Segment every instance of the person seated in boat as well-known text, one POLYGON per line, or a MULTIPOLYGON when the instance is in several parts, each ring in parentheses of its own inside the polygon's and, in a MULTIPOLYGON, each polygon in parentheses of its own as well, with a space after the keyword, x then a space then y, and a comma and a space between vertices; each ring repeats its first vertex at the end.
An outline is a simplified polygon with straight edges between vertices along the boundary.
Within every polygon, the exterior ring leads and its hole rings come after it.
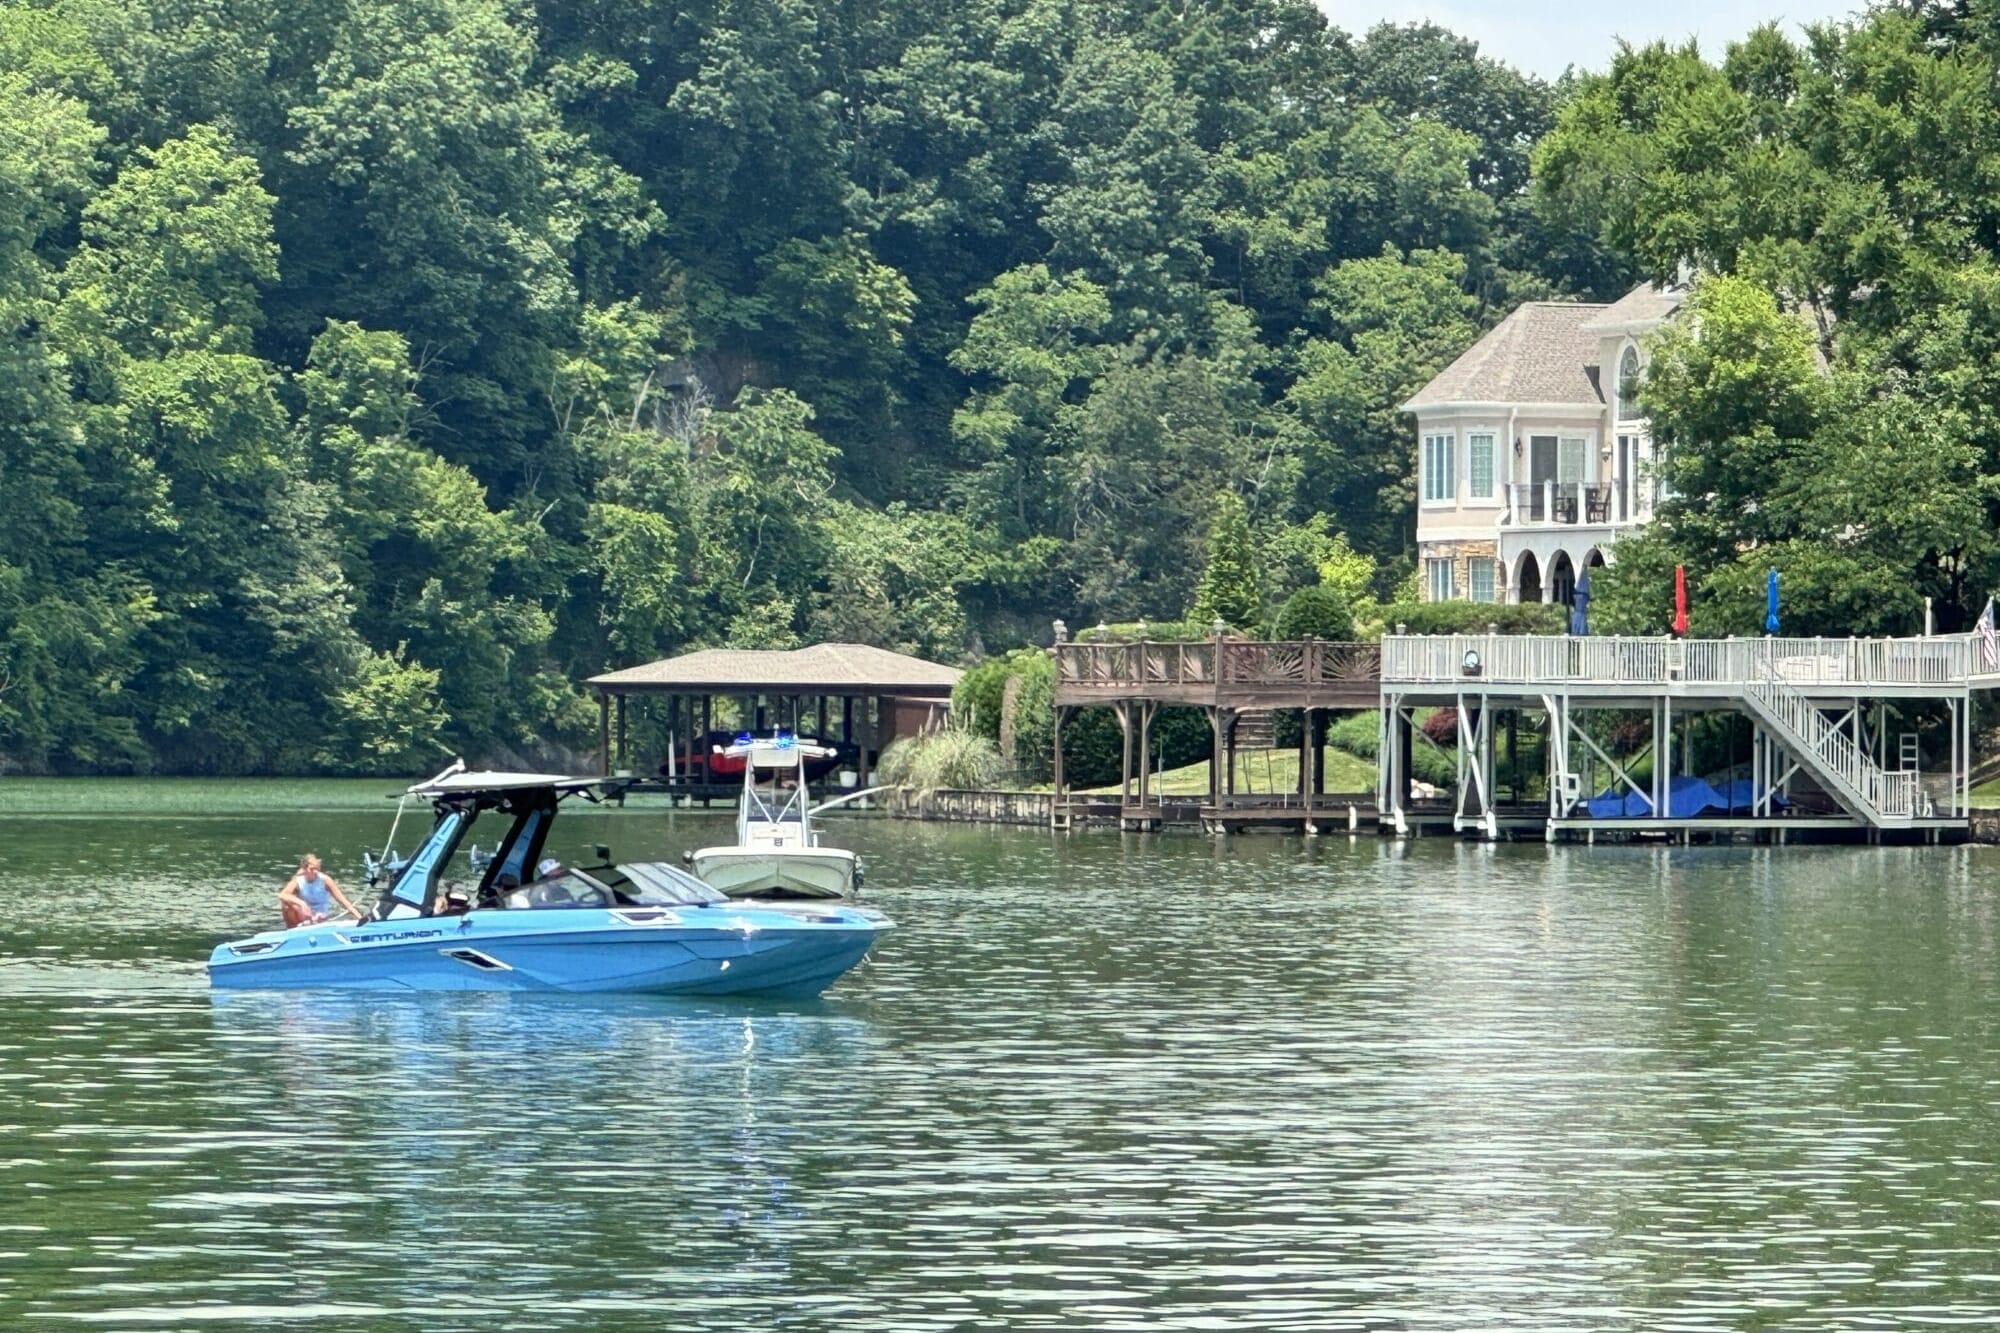
POLYGON ((522 886, 519 877, 511 872, 502 872, 496 879, 493 891, 497 899, 497 904, 500 908, 517 910, 527 908, 529 903, 526 891, 522 886))
POLYGON ((336 903, 345 913, 359 919, 360 914, 331 877, 324 874, 319 857, 308 853, 302 859, 298 870, 280 891, 279 898, 282 917, 287 928, 328 920, 333 915, 336 903))
POLYGON ((463 916, 471 909, 470 894, 462 887, 454 885, 445 889, 439 899, 435 915, 446 916, 463 916))
POLYGON ((508 894, 519 887, 519 878, 512 873, 502 871, 492 883, 485 883, 480 887, 477 906, 482 910, 498 910, 508 905, 505 900, 508 894))
POLYGON ((568 905, 574 899, 570 887, 566 882, 568 875, 566 869, 557 858, 547 857, 536 866, 536 878, 524 887, 530 905, 537 907, 568 905))

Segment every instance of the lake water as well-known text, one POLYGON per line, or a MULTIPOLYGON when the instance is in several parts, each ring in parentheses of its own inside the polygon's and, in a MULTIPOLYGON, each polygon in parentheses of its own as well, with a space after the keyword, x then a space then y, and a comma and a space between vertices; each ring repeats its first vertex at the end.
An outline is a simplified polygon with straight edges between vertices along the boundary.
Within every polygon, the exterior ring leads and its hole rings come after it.
MULTIPOLYGON (((1995 998, 2000 852, 1956 850, 1499 848, 1431 841, 1149 838, 843 821, 833 831, 869 858, 871 898, 903 923, 872 960, 813 1005, 208 992, 200 962, 217 939, 267 924, 292 857, 315 848, 340 875, 387 832, 379 785, 29 784, 0 781, 0 1327, 473 1329, 1875 1329, 2000 1322, 2000 1068, 1995 998)), ((572 816, 560 848, 663 856, 725 833, 726 819, 652 811, 572 816)))

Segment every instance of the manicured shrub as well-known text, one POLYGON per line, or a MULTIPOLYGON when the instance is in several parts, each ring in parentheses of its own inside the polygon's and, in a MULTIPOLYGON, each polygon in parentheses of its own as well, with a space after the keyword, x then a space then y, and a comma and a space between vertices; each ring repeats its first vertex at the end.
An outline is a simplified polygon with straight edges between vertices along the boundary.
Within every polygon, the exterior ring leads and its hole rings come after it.
POLYGON ((1348 600, 1333 588, 1321 585, 1298 589, 1286 600, 1279 612, 1273 627, 1274 637, 1280 640, 1294 640, 1309 637, 1333 641, 1348 641, 1355 637, 1354 619, 1348 600))
POLYGON ((1441 602, 1399 602, 1383 608, 1383 633, 1394 633, 1398 624, 1405 625, 1405 632, 1412 635, 1485 634, 1494 626, 1500 634, 1561 634, 1567 630, 1568 607, 1549 603, 1510 604, 1445 601, 1441 602))

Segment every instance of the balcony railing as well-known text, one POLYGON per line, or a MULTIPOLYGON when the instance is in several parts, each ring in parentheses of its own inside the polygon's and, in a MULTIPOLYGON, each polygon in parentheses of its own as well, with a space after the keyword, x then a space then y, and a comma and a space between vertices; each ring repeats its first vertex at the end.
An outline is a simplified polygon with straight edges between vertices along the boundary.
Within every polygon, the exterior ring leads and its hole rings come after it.
POLYGON ((1507 509, 1506 524, 1517 527, 1544 526, 1608 525, 1636 521, 1628 500, 1619 487, 1608 484, 1545 481, 1513 483, 1506 488, 1507 509))
POLYGON ((1711 640, 1656 637, 1452 636, 1385 636, 1382 645, 1382 678, 1386 684, 1445 683, 1477 678, 1490 682, 1535 686, 1704 684, 1743 685, 1773 679, 1795 688, 1893 686, 1965 686, 1972 667, 1974 651, 1969 635, 1876 639, 1765 638, 1711 640))

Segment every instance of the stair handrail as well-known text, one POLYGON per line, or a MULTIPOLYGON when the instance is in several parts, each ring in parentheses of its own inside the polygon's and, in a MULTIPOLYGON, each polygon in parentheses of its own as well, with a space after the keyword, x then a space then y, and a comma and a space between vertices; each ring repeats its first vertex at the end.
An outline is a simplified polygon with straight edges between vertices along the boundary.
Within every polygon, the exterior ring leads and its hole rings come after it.
POLYGON ((1836 725, 1829 723, 1811 699, 1782 679, 1773 660, 1760 660, 1757 679, 1749 683, 1775 718, 1799 740, 1820 769, 1848 788, 1848 794, 1880 820, 1909 819, 1918 813, 1918 786, 1915 773, 1886 772, 1836 725))

